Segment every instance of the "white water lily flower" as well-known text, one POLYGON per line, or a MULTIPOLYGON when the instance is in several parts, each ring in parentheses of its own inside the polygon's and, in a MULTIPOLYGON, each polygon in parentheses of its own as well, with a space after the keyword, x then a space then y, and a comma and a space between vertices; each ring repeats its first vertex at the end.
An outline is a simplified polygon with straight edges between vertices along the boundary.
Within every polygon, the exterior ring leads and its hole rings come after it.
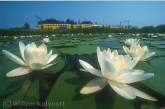
POLYGON ((50 42, 49 38, 45 38, 41 41, 46 43, 50 42))
POLYGON ((146 61, 147 59, 148 58, 154 55, 156 53, 154 52, 149 53, 149 51, 147 47, 148 46, 141 47, 140 44, 134 45, 136 44, 132 44, 130 48, 130 50, 125 46, 123 46, 123 48, 126 54, 127 53, 129 56, 134 57, 139 57, 141 61, 146 61))
POLYGON ((118 50, 114 50, 112 53, 111 51, 108 47, 108 50, 106 51, 104 50, 103 52, 99 50, 101 49, 98 47, 97 50, 98 61, 100 66, 101 66, 101 62, 103 58, 106 60, 111 60, 113 65, 114 65, 116 69, 124 69, 129 67, 131 69, 136 65, 138 61, 137 59, 133 59, 133 62, 132 59, 129 55, 119 55, 117 51, 118 50), (104 57, 103 55, 104 53, 104 57))
POLYGON ((99 77, 95 78, 88 83, 81 89, 80 93, 85 94, 87 94, 95 92, 100 90, 106 86, 108 84, 111 86, 114 91, 115 91, 120 95, 128 99, 135 99, 137 95, 138 96, 142 98, 154 101, 158 101, 156 99, 136 89, 129 85, 127 84, 145 80, 155 75, 151 73, 144 73, 144 71, 142 70, 136 70, 132 69, 137 63, 139 60, 139 58, 135 58, 132 60, 123 61, 121 57, 125 57, 120 55, 119 55, 115 57, 108 58, 109 56, 110 55, 106 52, 108 51, 100 52, 100 50, 98 47, 97 51, 97 55, 98 59, 101 69, 101 71, 96 69, 85 61, 79 60, 80 63, 84 69, 81 70, 87 72, 88 72, 99 77))
POLYGON ((126 41, 124 41, 127 45, 138 44, 139 40, 140 39, 136 39, 128 38, 130 39, 126 39, 126 41))
POLYGON ((17 76, 27 74, 33 71, 34 70, 46 69, 47 68, 57 63, 48 64, 51 62, 56 58, 58 54, 56 54, 52 55, 52 49, 48 54, 47 51, 47 46, 44 44, 41 45, 37 48, 36 44, 33 41, 32 43, 27 45, 26 47, 24 44, 25 43, 19 42, 19 47, 21 55, 23 59, 23 60, 11 53, 5 50, 2 50, 3 53, 9 58, 13 61, 19 64, 24 66, 25 67, 21 67, 13 70, 7 73, 6 76, 9 77, 17 76))

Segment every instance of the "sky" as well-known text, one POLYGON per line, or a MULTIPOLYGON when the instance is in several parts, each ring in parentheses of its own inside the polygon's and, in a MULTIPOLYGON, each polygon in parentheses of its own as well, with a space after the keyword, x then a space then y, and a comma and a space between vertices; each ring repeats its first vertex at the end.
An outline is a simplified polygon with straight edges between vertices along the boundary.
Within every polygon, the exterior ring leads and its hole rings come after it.
MULTIPOLYGON (((17 27, 23 27, 26 22, 29 24, 31 29, 35 29, 37 25, 38 20, 35 15, 40 16, 41 20, 45 20, 51 18, 61 21, 66 21, 67 18, 72 19, 76 22, 81 21, 81 22, 85 20, 90 21, 94 23, 97 22, 97 24, 112 25, 120 25, 120 22, 129 20, 129 23, 132 26, 142 27, 147 26, 155 26, 153 27, 160 25, 165 24, 165 1, 157 1, 159 2, 153 1, 120 1, 0 1, 0 28, 5 29, 17 27)), ((121 25, 126 25, 127 27, 128 23, 126 22, 121 25)))

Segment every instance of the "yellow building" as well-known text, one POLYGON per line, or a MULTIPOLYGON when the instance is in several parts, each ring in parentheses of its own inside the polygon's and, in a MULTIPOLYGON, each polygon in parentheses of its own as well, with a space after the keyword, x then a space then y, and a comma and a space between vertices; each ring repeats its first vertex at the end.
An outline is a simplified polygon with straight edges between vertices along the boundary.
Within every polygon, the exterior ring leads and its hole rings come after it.
MULTIPOLYGON (((37 29, 45 29, 43 30, 51 29, 55 30, 56 29, 72 29, 83 28, 81 29, 88 28, 97 27, 101 28, 105 27, 103 28, 116 29, 130 29, 132 28, 127 26, 113 25, 101 25, 87 24, 72 24, 74 25, 70 24, 38 24, 36 28, 37 29)), ((137 29, 139 28, 137 27, 136 27, 137 29)))
POLYGON ((120 27, 121 26, 115 25, 110 25, 110 29, 119 29, 120 27))
POLYGON ((95 26, 92 24, 81 24, 81 28, 83 29, 86 28, 90 28, 95 26))
POLYGON ((37 29, 71 29, 71 24, 38 24, 37 29))
POLYGON ((110 25, 103 25, 104 28, 110 28, 110 25))
POLYGON ((74 29, 81 28, 81 25, 75 24, 74 24, 70 26, 72 27, 70 28, 74 29))

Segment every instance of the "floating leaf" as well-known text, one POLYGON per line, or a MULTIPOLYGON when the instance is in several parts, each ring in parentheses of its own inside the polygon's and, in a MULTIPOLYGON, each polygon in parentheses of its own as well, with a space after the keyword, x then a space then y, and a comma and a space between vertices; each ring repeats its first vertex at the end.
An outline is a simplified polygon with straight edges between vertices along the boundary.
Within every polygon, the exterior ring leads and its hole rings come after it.
POLYGON ((23 100, 23 101, 27 102, 31 103, 29 102, 37 103, 39 100, 39 81, 37 78, 36 80, 32 82, 30 87, 27 92, 23 100))
POLYGON ((142 81, 142 83, 154 90, 161 94, 165 96, 165 84, 161 84, 164 83, 165 83, 165 72, 164 74, 165 69, 164 64, 165 66, 165 61, 163 60, 158 59, 154 59, 148 62, 140 62, 136 65, 135 69, 139 69, 143 70, 147 73, 154 73, 154 76, 144 81, 142 81))
MULTIPOLYGON (((97 47, 98 46, 90 45, 81 45, 74 47, 70 47, 60 48, 59 51, 65 54, 76 55, 80 55, 89 54, 87 55, 91 54, 96 53, 97 47)), ((102 50, 106 48, 100 47, 101 51, 102 50)))
MULTIPOLYGON (((31 81, 30 80, 26 80, 16 92, 7 96, 6 98, 5 96, 5 100, 9 100, 10 104, 11 103, 9 106, 13 106, 18 105, 20 104, 16 104, 23 100, 24 97, 27 91, 31 84, 31 81)), ((3 103, 3 101, 0 105, 0 107, 1 109, 4 108, 3 103)))
POLYGON ((64 59, 63 59, 59 57, 56 58, 56 59, 51 62, 52 63, 56 63, 56 64, 44 70, 40 70, 41 72, 50 73, 51 74, 56 73, 63 69, 65 65, 65 63, 64 59))
POLYGON ((130 100, 128 100, 118 95, 115 101, 114 105, 112 109, 123 109, 121 108, 126 109, 136 109, 130 100))
POLYGON ((77 85, 83 86, 82 85, 82 79, 78 77, 76 73, 75 72, 67 71, 63 74, 62 74, 53 87, 48 96, 46 100, 49 103, 53 103, 57 105, 53 106, 45 106, 46 109, 52 109, 56 108, 61 109, 71 108, 80 109, 96 109, 95 100, 94 96, 90 96, 86 98, 83 98, 83 95, 80 95, 79 92, 75 92, 77 87, 78 87, 77 85))

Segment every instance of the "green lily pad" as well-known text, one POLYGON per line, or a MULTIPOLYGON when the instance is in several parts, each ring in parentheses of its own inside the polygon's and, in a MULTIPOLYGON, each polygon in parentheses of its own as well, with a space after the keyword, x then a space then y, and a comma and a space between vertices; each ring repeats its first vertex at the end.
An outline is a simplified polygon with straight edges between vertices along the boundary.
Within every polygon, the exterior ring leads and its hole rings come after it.
MULTIPOLYGON (((14 104, 18 101, 22 101, 27 91, 31 84, 31 81, 30 80, 26 80, 16 92, 7 96, 6 98, 5 96, 5 100, 7 100, 12 104, 8 105, 10 107, 11 105, 11 107, 17 104, 14 104)), ((0 107, 1 109, 4 108, 3 101, 0 105, 0 107)))
MULTIPOLYGON (((90 55, 91 54, 96 53, 97 47, 98 46, 90 45, 82 45, 80 46, 81 45, 74 47, 70 47, 60 48, 59 51, 65 54, 76 55, 82 55, 86 54, 90 55)), ((100 48, 101 50, 105 50, 105 48, 101 47, 100 48)))
POLYGON ((156 45, 156 48, 160 48, 164 49, 165 47, 165 45, 156 45))
POLYGON ((52 89, 49 94, 46 100, 49 103, 53 103, 57 105, 53 106, 45 106, 45 109, 52 109, 56 108, 61 109, 71 108, 80 109, 90 108, 91 109, 97 109, 96 107, 95 100, 94 96, 91 96, 84 99, 82 99, 81 98, 81 96, 75 92, 75 90, 77 87, 77 85, 75 84, 81 85, 82 79, 78 77, 76 73, 75 72, 67 71, 63 73, 52 88, 52 89), (66 83, 67 79, 72 79, 68 82, 70 82, 74 81, 74 84, 66 83), (75 99, 73 98, 77 99, 77 98, 78 97, 80 97, 81 100, 73 100, 75 99), (77 96, 76 98, 76 94, 77 96))
POLYGON ((37 104, 37 103, 39 100, 39 80, 37 79, 31 83, 31 85, 28 90, 23 100, 23 101, 30 102, 28 103, 32 102, 37 104))
POLYGON ((142 61, 138 62, 138 63, 135 67, 135 69, 139 69, 143 70, 147 73, 154 73, 154 76, 144 81, 142 81, 142 83, 154 90, 159 93, 165 96, 165 84, 161 84, 164 83, 165 83, 165 72, 164 74, 165 69, 164 64, 165 66, 165 61, 160 59, 154 59, 148 62, 140 62, 142 61))
POLYGON ((115 101, 114 105, 112 109, 123 109, 121 108, 128 109, 136 109, 132 103, 130 102, 132 101, 127 100, 124 98, 118 95, 115 101))
POLYGON ((140 109, 156 109, 156 108, 150 105, 142 105, 140 109))
POLYGON ((6 77, 2 79, 1 77, 0 84, 0 89, 1 87, 0 93, 0 97, 4 96, 8 94, 12 93, 18 89, 22 83, 24 79, 24 77, 18 78, 9 78, 6 77))
POLYGON ((149 48, 149 52, 155 52, 155 55, 152 56, 164 56, 165 54, 165 50, 163 50, 155 48, 149 48))
POLYGON ((165 96, 165 92, 164 88, 165 90, 165 85, 163 84, 165 81, 165 79, 161 77, 155 75, 155 76, 149 79, 142 82, 144 84, 150 88, 163 95, 164 96, 165 96))
POLYGON ((44 70, 41 70, 41 72, 53 74, 58 72, 64 68, 65 64, 65 63, 64 59, 63 59, 59 57, 56 58, 56 59, 51 62, 52 63, 56 63, 56 64, 44 70))
POLYGON ((62 54, 60 53, 58 48, 50 47, 49 45, 48 49, 48 53, 52 50, 53 51, 52 54, 62 54))

